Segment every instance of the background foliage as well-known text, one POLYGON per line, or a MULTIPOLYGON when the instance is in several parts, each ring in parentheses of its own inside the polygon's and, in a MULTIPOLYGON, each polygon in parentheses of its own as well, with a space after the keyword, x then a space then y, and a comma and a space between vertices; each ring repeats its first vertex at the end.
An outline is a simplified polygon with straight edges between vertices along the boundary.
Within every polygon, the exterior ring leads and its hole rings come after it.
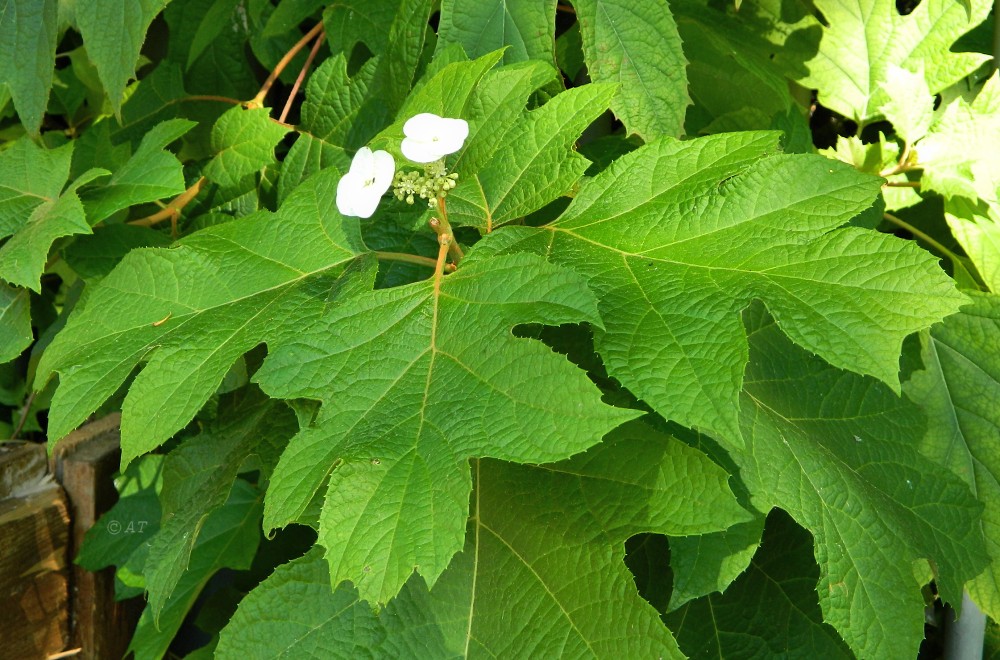
POLYGON ((0 0, 0 432, 54 442, 96 414, 122 410, 121 500, 105 520, 148 521, 139 532, 119 534, 99 522, 77 560, 90 569, 116 565, 118 596, 148 598, 131 647, 136 656, 379 657, 730 657, 778 655, 879 658, 933 657, 934 617, 966 591, 993 621, 1000 618, 1000 84, 990 52, 993 20, 987 0, 576 0, 171 0, 0 0), (465 254, 445 268, 426 207, 386 198, 371 220, 341 216, 335 202, 338 181, 361 146, 388 150, 401 168, 402 123, 421 111, 468 121, 470 137, 446 162, 460 182, 447 198, 447 217, 465 254))

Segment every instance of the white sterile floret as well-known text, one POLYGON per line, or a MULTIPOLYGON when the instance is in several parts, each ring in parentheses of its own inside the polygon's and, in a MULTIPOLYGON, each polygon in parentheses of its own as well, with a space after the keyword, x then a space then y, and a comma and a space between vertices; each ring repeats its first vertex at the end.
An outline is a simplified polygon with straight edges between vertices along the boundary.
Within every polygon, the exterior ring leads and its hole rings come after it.
POLYGON ((372 151, 367 147, 361 147, 354 156, 349 172, 342 177, 338 183, 336 203, 341 215, 368 218, 374 213, 382 196, 391 185, 395 170, 395 163, 393 157, 385 151, 372 151))
POLYGON ((429 163, 440 159, 449 154, 457 152, 462 146, 469 133, 468 123, 462 119, 443 118, 430 113, 420 113, 409 119, 403 126, 405 137, 401 145, 402 154, 411 161, 419 163, 429 163))

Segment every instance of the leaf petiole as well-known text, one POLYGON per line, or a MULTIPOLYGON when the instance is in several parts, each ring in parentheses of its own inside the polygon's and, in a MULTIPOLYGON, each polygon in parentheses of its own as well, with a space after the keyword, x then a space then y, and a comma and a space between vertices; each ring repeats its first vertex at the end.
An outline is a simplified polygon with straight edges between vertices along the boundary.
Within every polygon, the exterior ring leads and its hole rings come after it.
POLYGON ((255 97, 247 104, 251 107, 262 107, 264 99, 272 86, 284 69, 299 52, 324 29, 321 21, 307 32, 281 59, 276 65, 265 81, 255 97))

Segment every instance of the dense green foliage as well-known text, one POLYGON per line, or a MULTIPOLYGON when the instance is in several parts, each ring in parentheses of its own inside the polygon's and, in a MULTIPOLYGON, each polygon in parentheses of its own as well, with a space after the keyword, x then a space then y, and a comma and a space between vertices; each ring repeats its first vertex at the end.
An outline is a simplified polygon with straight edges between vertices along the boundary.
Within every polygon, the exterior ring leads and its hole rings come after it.
POLYGON ((578 0, 569 5, 550 0, 0 0, 0 431, 55 442, 93 416, 121 410, 121 500, 88 534, 77 562, 90 569, 116 565, 118 596, 148 599, 131 647, 138 659, 177 654, 230 657, 917 657, 928 605, 959 604, 964 590, 994 621, 1000 619, 1000 84, 989 50, 993 20, 986 0, 742 0, 578 0), (418 176, 410 119, 423 113, 466 121, 468 137, 418 176), (375 185, 359 174, 365 146, 395 167, 394 190, 368 219, 342 214, 344 196, 375 185), (211 637, 200 649, 189 644, 195 626, 211 637))

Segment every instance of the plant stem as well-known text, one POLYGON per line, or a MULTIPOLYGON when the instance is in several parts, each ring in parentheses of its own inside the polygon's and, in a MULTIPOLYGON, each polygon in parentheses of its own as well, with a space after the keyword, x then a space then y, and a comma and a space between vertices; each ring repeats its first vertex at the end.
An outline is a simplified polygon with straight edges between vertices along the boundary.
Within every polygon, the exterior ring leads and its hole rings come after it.
POLYGON ((919 181, 909 181, 891 182, 891 181, 884 184, 887 187, 901 187, 920 188, 921 184, 919 181))
POLYGON ((301 50, 324 29, 321 21, 311 29, 282 57, 263 84, 256 96, 248 105, 252 107, 263 107, 263 102, 267 94, 274 83, 286 67, 297 54, 301 50))
POLYGON ((955 263, 961 263, 958 256, 935 239, 924 232, 898 217, 888 213, 884 213, 884 219, 904 229, 933 247, 946 256, 955 263))
POLYGON ((567 13, 574 14, 575 16, 576 12, 572 6, 562 4, 557 4, 557 11, 561 11, 567 13))
MULTIPOLYGON (((376 251, 374 253, 379 260, 388 261, 395 261, 420 265, 432 268, 436 268, 437 264, 435 259, 407 253, 376 251)), ((447 264, 444 269, 449 272, 456 270, 454 264, 447 264)))
POLYGON ((213 101, 227 103, 235 105, 239 105, 243 104, 240 100, 228 97, 215 95, 192 95, 172 100, 170 103, 176 103, 194 101, 213 101))
POLYGON ((449 235, 445 234, 438 235, 439 249, 438 255, 435 263, 434 284, 435 298, 438 295, 443 274, 446 268, 446 260, 449 252, 450 246, 453 242, 453 238, 449 235))
POLYGON ((176 223, 181 209, 194 199, 200 191, 205 181, 205 177, 201 177, 184 192, 173 199, 166 207, 151 215, 140 219, 129 221, 129 224, 149 227, 167 220, 171 221, 174 232, 176 232, 176 223))
POLYGON ((294 99, 319 49, 323 43, 325 38, 325 30, 320 30, 313 46, 298 76, 288 97, 285 105, 278 121, 284 123, 292 105, 294 99))
POLYGON ((29 412, 37 393, 36 391, 32 391, 27 398, 23 407, 22 407, 18 422, 12 433, 10 439, 15 440, 25 425, 29 412))
POLYGON ((450 250, 456 264, 464 257, 464 254, 454 237, 452 229, 448 220, 445 197, 439 198, 437 207, 440 212, 440 217, 432 218, 429 222, 430 227, 438 236, 440 241, 442 236, 448 236, 450 240, 450 250))

